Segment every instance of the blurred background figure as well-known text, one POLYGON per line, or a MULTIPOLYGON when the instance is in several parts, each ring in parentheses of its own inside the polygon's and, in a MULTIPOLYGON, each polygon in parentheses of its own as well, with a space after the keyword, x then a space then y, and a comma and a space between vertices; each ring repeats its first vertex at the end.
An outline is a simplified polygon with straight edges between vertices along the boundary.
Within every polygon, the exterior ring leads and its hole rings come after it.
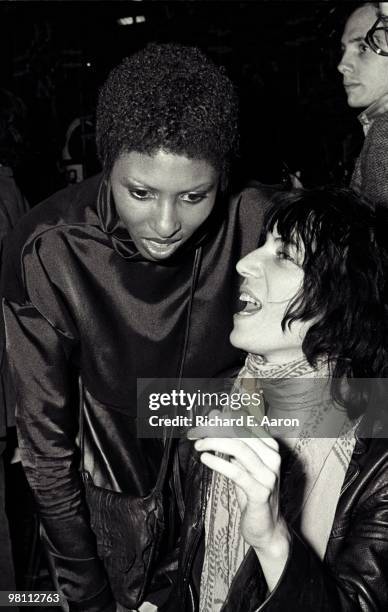
POLYGON ((0 89, 0 248, 2 249, 3 238, 13 228, 20 217, 28 211, 28 203, 16 184, 14 177, 14 172, 20 164, 23 156, 23 133, 26 116, 25 106, 21 99, 6 89, 0 89))
MULTIPOLYGON (((17 222, 28 210, 28 203, 15 182, 14 175, 14 168, 17 168, 21 160, 23 148, 23 128, 26 116, 26 110, 22 100, 6 89, 0 89, 0 260, 2 264, 3 243, 4 237, 13 229, 17 222)), ((5 507, 5 482, 3 456, 7 446, 7 433, 9 428, 15 426, 15 400, 13 391, 3 367, 2 366, 0 397, 0 568, 0 590, 9 590, 15 588, 15 579, 10 538, 8 520, 5 507)), ((2 356, 4 351, 4 332, 1 324, 0 348, 2 356)))
POLYGON ((343 53, 338 69, 343 76, 343 84, 346 92, 348 105, 353 108, 365 109, 358 117, 365 135, 365 140, 351 179, 351 187, 371 200, 388 206, 388 55, 388 44, 387 39, 388 19, 381 11, 386 10, 388 3, 367 2, 355 9, 350 15, 346 23, 341 42, 343 53))

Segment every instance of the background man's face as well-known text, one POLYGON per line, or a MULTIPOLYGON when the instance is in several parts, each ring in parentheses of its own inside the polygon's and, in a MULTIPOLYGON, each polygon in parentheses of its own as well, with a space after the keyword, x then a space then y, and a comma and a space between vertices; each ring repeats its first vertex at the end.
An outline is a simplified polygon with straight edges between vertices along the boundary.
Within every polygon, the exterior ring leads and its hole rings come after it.
POLYGON ((343 76, 343 81, 349 106, 356 108, 366 108, 388 91, 388 57, 380 56, 373 51, 365 42, 365 36, 377 19, 376 9, 368 4, 356 10, 349 18, 342 37, 343 56, 337 68, 343 76))

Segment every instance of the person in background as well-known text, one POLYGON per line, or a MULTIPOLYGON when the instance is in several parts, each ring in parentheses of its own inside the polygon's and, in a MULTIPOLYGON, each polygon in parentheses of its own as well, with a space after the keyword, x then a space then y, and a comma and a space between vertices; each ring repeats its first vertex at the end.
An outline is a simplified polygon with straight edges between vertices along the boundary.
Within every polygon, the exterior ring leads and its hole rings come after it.
POLYGON ((343 82, 349 107, 364 109, 358 117, 366 137, 349 185, 359 193, 373 201, 388 206, 388 56, 380 52, 388 52, 388 19, 384 22, 384 14, 388 15, 388 3, 366 2, 354 10, 347 20, 342 37, 342 57, 337 69, 343 76, 343 82), (370 44, 367 35, 376 23, 377 28, 373 37, 376 44, 370 44))
MULTIPOLYGON (((15 226, 20 218, 29 210, 29 206, 14 179, 13 168, 18 165, 24 144, 23 139, 23 126, 25 119, 25 107, 21 99, 6 89, 0 89, 0 271, 3 265, 3 244, 5 238, 15 226)), ((15 399, 12 387, 8 378, 6 369, 3 367, 5 346, 3 323, 1 321, 0 332, 0 357, 2 366, 1 370, 0 387, 0 590, 10 590, 15 588, 15 582, 8 522, 5 510, 5 496, 3 454, 7 445, 7 429, 15 426, 15 399)))
POLYGON ((28 203, 15 181, 14 174, 15 167, 19 165, 24 146, 23 135, 23 125, 25 121, 26 110, 23 101, 8 90, 0 89, 0 258, 2 254, 4 237, 15 227, 17 222, 29 209, 28 203))
POLYGON ((238 150, 238 107, 233 85, 222 68, 215 65, 196 48, 152 43, 114 68, 100 92, 97 113, 97 142, 103 174, 63 190, 32 210, 9 243, 3 285, 8 354, 18 395, 18 434, 22 462, 40 512, 46 546, 70 611, 99 612, 160 607, 168 594, 175 569, 180 504, 179 463, 169 461, 163 503, 165 513, 159 523, 165 527, 148 583, 142 573, 138 576, 144 592, 135 606, 129 596, 133 584, 126 583, 135 563, 143 562, 135 554, 147 534, 148 516, 133 529, 130 522, 138 516, 122 503, 145 500, 153 489, 166 453, 161 438, 137 438, 137 378, 226 377, 239 368, 242 353, 227 342, 238 297, 234 268, 237 260, 256 245, 268 192, 252 188, 231 199, 229 185, 230 168, 238 150), (94 496, 95 503, 85 502, 85 492, 94 496), (88 484, 80 479, 80 466, 88 484))

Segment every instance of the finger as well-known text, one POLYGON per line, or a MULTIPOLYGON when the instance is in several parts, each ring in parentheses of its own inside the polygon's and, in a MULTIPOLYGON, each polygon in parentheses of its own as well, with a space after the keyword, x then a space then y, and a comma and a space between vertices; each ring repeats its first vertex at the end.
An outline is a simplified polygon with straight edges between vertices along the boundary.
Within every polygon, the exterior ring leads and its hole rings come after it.
POLYGON ((262 460, 260 456, 243 440, 235 439, 213 438, 206 438, 195 443, 195 449, 201 452, 206 451, 211 451, 226 454, 238 460, 240 466, 256 480, 268 488, 272 489, 275 485, 278 473, 270 469, 262 460))
MULTIPOLYGON (((212 426, 208 425, 199 426, 189 429, 187 435, 188 439, 194 440, 209 437, 216 437, 220 435, 220 427, 216 425, 212 426)), ((209 412, 208 417, 224 416, 218 409, 214 409, 209 412)))
POLYGON ((242 490, 245 495, 250 502, 263 502, 268 500, 270 492, 270 489, 260 482, 252 477, 249 473, 242 469, 237 465, 219 457, 206 452, 203 452, 200 457, 201 462, 209 468, 226 477, 232 481, 238 488, 242 490))
POLYGON ((221 452, 239 458, 244 455, 251 458, 251 462, 258 458, 266 464, 269 469, 278 469, 280 461, 280 455, 278 451, 278 446, 276 440, 273 445, 276 445, 276 449, 269 446, 259 438, 226 438, 218 437, 216 438, 208 437, 197 441, 195 445, 196 449, 200 451, 207 450, 211 450, 217 452, 221 452))
POLYGON ((261 440, 269 447, 277 451, 279 450, 279 445, 276 439, 269 433, 267 429, 259 425, 253 430, 254 435, 248 437, 256 440, 256 438, 261 440))
POLYGON ((279 451, 278 443, 275 440, 273 445, 268 445, 265 441, 260 438, 245 438, 241 440, 243 440, 246 445, 250 447, 255 454, 258 455, 263 462, 268 468, 276 473, 279 473, 281 464, 281 457, 279 451))

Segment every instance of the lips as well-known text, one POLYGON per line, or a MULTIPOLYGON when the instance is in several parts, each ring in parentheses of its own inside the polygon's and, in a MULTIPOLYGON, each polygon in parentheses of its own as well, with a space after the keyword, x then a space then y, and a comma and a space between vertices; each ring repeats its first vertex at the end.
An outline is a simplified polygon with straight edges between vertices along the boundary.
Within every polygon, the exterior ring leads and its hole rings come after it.
POLYGON ((249 316, 255 314, 261 310, 262 310, 263 306, 262 302, 257 297, 253 296, 250 292, 245 290, 246 291, 242 291, 239 297, 240 301, 245 303, 244 309, 238 312, 237 315, 245 316, 249 316))
POLYGON ((149 237, 145 237, 144 240, 153 242, 154 243, 162 245, 168 245, 173 244, 180 241, 180 239, 170 240, 165 240, 157 238, 149 237))
POLYGON ((157 238, 142 238, 141 240, 144 248, 149 254, 152 258, 156 259, 169 257, 179 246, 182 242, 182 239, 168 240, 164 240, 157 238))
POLYGON ((344 87, 345 89, 349 89, 360 86, 360 83, 356 82, 344 82, 344 87))

